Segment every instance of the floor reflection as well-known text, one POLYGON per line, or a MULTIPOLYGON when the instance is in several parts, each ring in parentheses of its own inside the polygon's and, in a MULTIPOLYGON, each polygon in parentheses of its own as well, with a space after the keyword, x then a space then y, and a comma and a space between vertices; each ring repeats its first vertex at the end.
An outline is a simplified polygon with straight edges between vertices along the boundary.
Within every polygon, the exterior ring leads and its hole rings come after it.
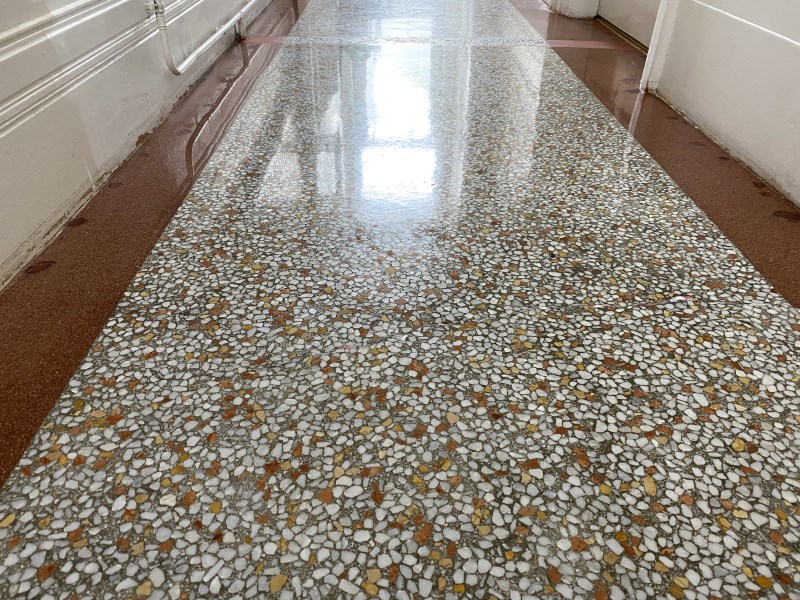
POLYGON ((366 225, 385 229, 436 219, 457 219, 463 207, 463 188, 487 189, 502 182, 509 185, 531 174, 536 134, 536 114, 544 61, 543 49, 529 46, 501 49, 468 45, 439 45, 401 43, 385 45, 334 46, 288 45, 280 58, 282 83, 292 103, 281 104, 279 97, 261 123, 261 129, 251 142, 275 152, 249 169, 264 170, 262 196, 267 203, 286 202, 311 185, 314 193, 305 196, 313 203, 328 200, 366 225), (506 152, 509 138, 526 140, 527 152, 506 152), (499 90, 494 83, 498 77, 510 83, 499 90), (293 162, 303 166, 291 176, 289 166, 293 162), (309 74, 299 81, 295 73, 309 74), (495 60, 499 51, 506 60, 495 60), (297 177, 291 186, 287 178, 297 177), (310 120, 302 115, 312 113, 310 120))

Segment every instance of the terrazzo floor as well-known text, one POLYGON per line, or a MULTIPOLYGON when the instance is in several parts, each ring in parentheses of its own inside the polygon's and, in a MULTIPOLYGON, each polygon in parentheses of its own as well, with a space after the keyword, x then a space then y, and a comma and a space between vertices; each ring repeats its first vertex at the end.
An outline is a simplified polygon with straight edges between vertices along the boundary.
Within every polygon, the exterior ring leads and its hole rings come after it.
POLYGON ((572 598, 800 598, 800 422, 799 315, 770 286, 610 115, 506 0, 312 0, 0 494, 0 597, 5 598, 572 598))

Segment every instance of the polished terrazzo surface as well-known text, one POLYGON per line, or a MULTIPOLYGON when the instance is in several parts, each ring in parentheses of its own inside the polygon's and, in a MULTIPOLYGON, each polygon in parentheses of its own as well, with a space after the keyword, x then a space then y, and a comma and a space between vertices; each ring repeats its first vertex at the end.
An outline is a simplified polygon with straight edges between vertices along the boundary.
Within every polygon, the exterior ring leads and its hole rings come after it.
POLYGON ((504 0, 429 3, 314 0, 260 82, 0 495, 0 598, 256 597, 361 598, 800 598, 800 440, 798 316, 620 126, 504 0))

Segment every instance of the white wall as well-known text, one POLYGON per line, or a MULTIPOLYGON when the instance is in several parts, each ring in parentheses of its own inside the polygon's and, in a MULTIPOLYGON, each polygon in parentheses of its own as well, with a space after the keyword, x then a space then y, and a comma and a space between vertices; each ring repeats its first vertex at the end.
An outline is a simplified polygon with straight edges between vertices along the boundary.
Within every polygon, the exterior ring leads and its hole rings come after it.
POLYGON ((670 0, 663 40, 655 56, 653 72, 648 86, 708 134, 800 206, 800 1, 791 0, 670 0))
POLYGON ((614 25, 647 48, 650 43, 661 0, 601 0, 598 9, 598 15, 614 25))
MULTIPOLYGON (((177 78, 166 69, 154 20, 148 13, 144 0, 26 0, 0 3, 0 287, 34 256, 91 195, 99 183, 133 151, 141 134, 152 131, 185 92, 233 40, 232 32, 221 40, 184 75, 177 78)), ((188 53, 243 5, 245 0, 167 0, 166 9, 174 53, 188 53)), ((251 19, 270 1, 264 0, 252 10, 251 19)))
POLYGON ((594 18, 598 13, 598 8, 600 0, 543 0, 553 11, 572 17, 579 18, 594 18))

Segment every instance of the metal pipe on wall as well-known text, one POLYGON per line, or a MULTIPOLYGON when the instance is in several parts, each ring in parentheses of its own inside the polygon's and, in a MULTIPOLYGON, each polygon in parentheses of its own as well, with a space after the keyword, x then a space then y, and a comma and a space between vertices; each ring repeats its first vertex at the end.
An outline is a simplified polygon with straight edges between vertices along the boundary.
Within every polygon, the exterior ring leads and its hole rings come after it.
POLYGON ((245 28, 244 15, 260 0, 251 0, 246 4, 179 64, 175 63, 169 39, 163 0, 151 0, 151 4, 159 31, 163 55, 169 69, 176 76, 182 75, 198 58, 224 35, 232 26, 236 25, 236 33, 239 38, 245 37, 245 28))

